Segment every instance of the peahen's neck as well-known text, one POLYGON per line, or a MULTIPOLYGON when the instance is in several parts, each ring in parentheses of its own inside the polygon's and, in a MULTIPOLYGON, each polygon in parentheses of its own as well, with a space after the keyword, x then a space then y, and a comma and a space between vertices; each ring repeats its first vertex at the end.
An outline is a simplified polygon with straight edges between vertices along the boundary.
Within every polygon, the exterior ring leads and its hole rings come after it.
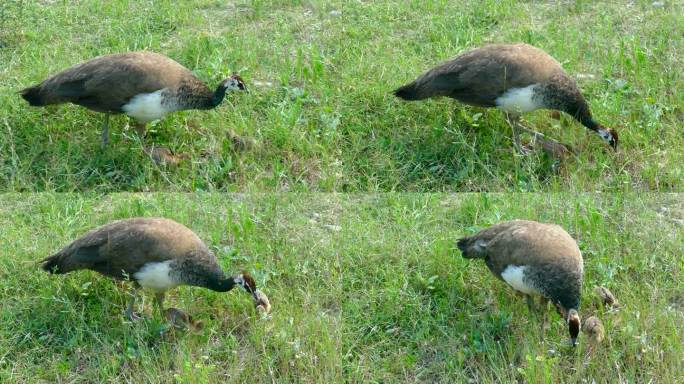
POLYGON ((223 100, 226 93, 226 88, 220 84, 217 87, 214 92, 209 89, 202 83, 194 83, 188 82, 177 88, 171 97, 170 103, 174 104, 181 107, 177 109, 199 109, 206 110, 216 108, 223 100))

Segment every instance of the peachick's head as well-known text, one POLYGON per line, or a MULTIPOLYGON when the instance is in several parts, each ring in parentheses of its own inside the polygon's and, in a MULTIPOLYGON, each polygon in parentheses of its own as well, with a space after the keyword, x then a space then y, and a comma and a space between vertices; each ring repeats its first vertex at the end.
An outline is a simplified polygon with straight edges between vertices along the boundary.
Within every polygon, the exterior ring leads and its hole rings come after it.
POLYGON ((225 79, 220 85, 228 92, 241 90, 242 91, 246 90, 246 86, 242 78, 238 74, 234 74, 229 78, 225 79))
POLYGON ((601 321, 595 316, 591 316, 585 320, 582 329, 583 333, 588 337, 590 343, 595 345, 601 343, 605 336, 605 332, 604 327, 601 321))
POLYGON ((567 312, 567 316, 566 320, 567 322, 572 344, 574 347, 577 343, 577 339, 580 331, 581 325, 580 317, 576 309, 571 309, 567 312))

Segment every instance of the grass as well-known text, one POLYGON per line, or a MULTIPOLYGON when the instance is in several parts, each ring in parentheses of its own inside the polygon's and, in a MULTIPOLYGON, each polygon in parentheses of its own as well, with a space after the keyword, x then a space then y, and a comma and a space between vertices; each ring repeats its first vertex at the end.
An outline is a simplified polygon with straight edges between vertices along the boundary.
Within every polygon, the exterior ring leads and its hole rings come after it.
POLYGON ((198 0, 193 2, 151 1, 33 1, 7 0, 0 7, 0 183, 2 191, 303 191, 626 191, 678 191, 682 187, 684 156, 681 129, 684 113, 682 69, 684 12, 680 2, 665 2, 665 7, 654 7, 651 0, 602 2, 432 1, 377 2, 307 1, 237 1, 198 0), (513 154, 509 130, 500 112, 466 107, 445 99, 409 104, 396 100, 389 92, 432 66, 464 50, 490 42, 528 42, 547 50, 578 80, 598 120, 620 132, 622 147, 614 154, 600 140, 567 118, 557 121, 540 111, 526 118, 540 130, 574 147, 578 155, 567 160, 557 169, 542 151, 526 158, 513 154), (98 148, 102 116, 71 105, 45 109, 29 108, 15 92, 60 70, 97 55, 143 49, 164 53, 188 67, 212 86, 232 71, 241 72, 253 92, 232 96, 214 112, 179 112, 152 126, 149 141, 192 155, 192 160, 176 168, 155 167, 145 155, 123 116, 112 119, 112 145, 104 151, 98 148), (229 137, 252 143, 248 146, 236 145, 229 137))
POLYGON ((673 194, 489 194, 166 194, 9 194, 0 199, 0 239, 5 257, 0 257, 0 383, 65 382, 165 382, 188 383, 235 382, 543 382, 563 383, 646 382, 675 383, 684 381, 684 284, 681 235, 684 212, 681 195, 673 194), (178 287, 167 300, 167 305, 182 308, 205 323, 199 331, 171 332, 165 323, 151 316, 149 295, 142 308, 149 320, 134 324, 123 321, 125 295, 108 280, 88 271, 53 277, 41 271, 34 263, 94 226, 119 218, 154 214, 174 218, 195 230, 211 247, 227 271, 251 270, 274 306, 270 318, 261 318, 244 292, 220 294, 198 288, 178 287), (488 272, 483 262, 463 260, 453 245, 458 237, 512 217, 560 223, 577 239, 584 256, 586 273, 581 316, 598 315, 607 327, 607 340, 591 352, 583 336, 577 349, 566 346, 567 332, 560 318, 550 310, 551 327, 542 341, 538 333, 538 322, 520 299, 488 272), (591 289, 598 284, 611 288, 624 307, 614 314, 598 308, 591 289))
POLYGON ((676 1, 657 6, 650 0, 601 2, 437 1, 136 1, 46 1, 4 0, 0 6, 0 191, 0 318, 0 382, 156 382, 165 383, 258 382, 527 382, 531 383, 684 382, 684 264, 682 260, 684 208, 679 192, 683 187, 684 55, 684 7, 676 1), (36 262, 94 226, 119 218, 154 215, 174 218, 195 230, 211 247, 227 271, 249 270, 272 301, 273 313, 262 319, 244 293, 219 294, 197 288, 178 288, 166 303, 189 312, 204 324, 199 330, 175 331, 152 313, 149 296, 141 305, 147 320, 131 325, 122 315, 126 294, 108 280, 88 271, 53 277, 37 269, 36 262), (558 164, 541 151, 524 157, 514 153, 509 130, 500 111, 467 107, 445 99, 408 104, 395 99, 390 91, 458 52, 487 43, 523 41, 547 50, 577 79, 598 121, 619 131, 622 145, 615 153, 571 119, 553 120, 543 110, 526 116, 529 124, 573 147, 577 154, 558 164), (149 126, 148 141, 191 156, 177 167, 154 166, 123 115, 112 118, 110 147, 99 149, 102 115, 69 105, 41 109, 28 107, 16 92, 68 66, 99 55, 142 49, 163 53, 182 63, 212 87, 233 71, 245 78, 251 92, 231 95, 216 110, 179 112, 149 126), (575 350, 566 345, 567 332, 555 312, 544 340, 538 333, 538 321, 521 300, 477 262, 463 260, 453 246, 458 237, 512 217, 559 223, 577 239, 585 259, 585 284, 581 316, 598 315, 607 327, 607 341, 592 350, 583 338, 575 350), (598 307, 592 286, 605 285, 614 292, 624 307, 615 314, 598 307))

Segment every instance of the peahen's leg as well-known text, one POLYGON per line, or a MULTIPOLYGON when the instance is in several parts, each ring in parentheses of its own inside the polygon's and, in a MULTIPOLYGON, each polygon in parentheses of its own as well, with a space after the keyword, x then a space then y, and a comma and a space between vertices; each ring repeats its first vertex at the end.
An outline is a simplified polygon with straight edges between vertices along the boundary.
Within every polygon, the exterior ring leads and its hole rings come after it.
POLYGON ((560 156, 569 151, 567 147, 559 142, 548 137, 541 133, 528 128, 522 124, 519 115, 515 115, 507 114, 507 119, 513 131, 513 140, 517 150, 524 154, 529 154, 530 149, 522 145, 519 136, 519 132, 522 131, 532 136, 535 142, 539 143, 543 149, 555 156, 560 156))
POLYGON ((144 140, 146 131, 146 124, 144 123, 134 122, 134 128, 136 131, 137 135, 138 135, 141 142, 144 140))
POLYGON ((163 292, 158 292, 156 293, 155 294, 155 301, 158 309, 161 316, 163 316, 164 312, 163 303, 165 297, 165 293, 163 292))
POLYGON ((520 127, 521 129, 520 121, 520 116, 512 114, 506 114, 507 120, 512 130, 512 136, 515 148, 520 153, 524 155, 531 153, 531 149, 523 145, 520 136, 520 127))
POLYGON ((109 138, 108 127, 109 129, 109 113, 105 113, 104 122, 102 131, 101 136, 101 148, 105 148, 108 144, 109 138))
POLYGON ((139 320, 142 318, 134 312, 134 305, 136 298, 138 289, 136 286, 130 293, 130 297, 125 315, 130 321, 134 321, 139 320))
POLYGON ((542 313, 541 328, 541 336, 542 340, 544 339, 545 331, 548 327, 548 305, 549 301, 548 299, 544 297, 540 297, 540 305, 542 313))

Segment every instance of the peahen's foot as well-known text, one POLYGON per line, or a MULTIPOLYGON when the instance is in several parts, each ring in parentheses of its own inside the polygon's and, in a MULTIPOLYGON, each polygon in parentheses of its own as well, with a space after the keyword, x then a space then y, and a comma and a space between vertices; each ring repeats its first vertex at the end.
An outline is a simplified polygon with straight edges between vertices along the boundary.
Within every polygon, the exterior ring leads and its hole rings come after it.
POLYGON ((154 146, 147 146, 142 149, 157 165, 167 165, 176 166, 186 159, 190 158, 190 154, 186 153, 181 153, 175 154, 169 149, 164 147, 154 146))
POLYGON ((125 314, 126 319, 127 319, 132 322, 136 322, 144 319, 144 318, 135 312, 130 312, 126 311, 125 314))

